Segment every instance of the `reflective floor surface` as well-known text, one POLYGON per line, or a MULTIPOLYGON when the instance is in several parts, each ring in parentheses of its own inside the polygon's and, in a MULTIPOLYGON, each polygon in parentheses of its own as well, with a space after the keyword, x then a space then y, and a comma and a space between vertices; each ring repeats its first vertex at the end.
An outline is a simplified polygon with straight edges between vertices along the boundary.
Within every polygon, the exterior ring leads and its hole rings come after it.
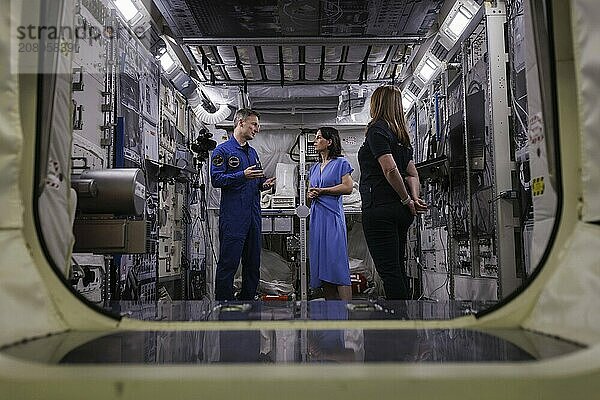
POLYGON ((288 302, 267 301, 263 302, 215 302, 200 300, 202 301, 183 301, 148 303, 120 302, 112 304, 108 311, 116 315, 136 319, 148 320, 197 321, 226 319, 245 320, 352 320, 360 319, 383 320, 447 320, 489 309, 496 302, 474 301, 449 301, 441 302, 412 300, 408 301, 389 301, 385 300, 371 301, 353 301, 349 303, 338 301, 325 301, 321 300, 288 302))
MULTIPOLYGON (((490 330, 482 331, 462 329, 399 330, 350 329, 258 329, 250 330, 75 332, 69 332, 4 348, 1 352, 22 359, 53 364, 174 364, 251 363, 325 363, 448 362, 524 362, 555 357, 582 349, 578 345, 535 333, 518 330, 490 330)), ((472 304, 453 303, 414 304, 410 302, 364 303, 351 304, 319 301, 274 304, 258 303, 225 303, 186 302, 149 305, 118 304, 114 309, 127 310, 127 315, 137 318, 153 319, 233 321, 238 320, 283 320, 306 319, 316 320, 399 319, 414 318, 417 313, 422 318, 450 318, 473 312, 472 304)))

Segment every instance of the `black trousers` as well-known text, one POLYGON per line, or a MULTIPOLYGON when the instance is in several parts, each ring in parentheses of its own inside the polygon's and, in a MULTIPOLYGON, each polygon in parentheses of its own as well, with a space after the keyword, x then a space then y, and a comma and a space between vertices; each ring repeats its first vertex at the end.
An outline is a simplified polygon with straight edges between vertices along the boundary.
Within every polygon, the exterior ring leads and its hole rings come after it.
POLYGON ((382 279, 387 299, 398 300, 410 299, 411 295, 408 282, 404 258, 408 230, 414 219, 408 207, 403 205, 399 202, 393 202, 362 209, 362 217, 363 229, 367 245, 374 262, 375 268, 382 279))

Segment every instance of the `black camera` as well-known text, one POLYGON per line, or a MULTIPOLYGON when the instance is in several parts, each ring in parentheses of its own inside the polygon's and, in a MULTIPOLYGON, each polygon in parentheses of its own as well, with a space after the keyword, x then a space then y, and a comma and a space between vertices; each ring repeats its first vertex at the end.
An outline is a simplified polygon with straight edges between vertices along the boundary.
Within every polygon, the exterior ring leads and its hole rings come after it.
POLYGON ((215 149, 217 142, 210 137, 214 136, 205 128, 202 128, 199 132, 198 136, 195 141, 191 143, 191 150, 198 155, 199 161, 205 161, 209 156, 209 151, 215 149))

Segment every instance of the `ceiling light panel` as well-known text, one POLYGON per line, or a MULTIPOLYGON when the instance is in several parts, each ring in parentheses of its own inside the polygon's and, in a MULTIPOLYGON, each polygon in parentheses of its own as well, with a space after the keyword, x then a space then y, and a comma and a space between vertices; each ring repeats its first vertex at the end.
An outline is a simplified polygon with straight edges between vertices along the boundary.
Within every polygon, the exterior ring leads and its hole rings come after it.
POLYGON ((167 73, 172 71, 175 66, 175 62, 168 52, 165 51, 160 57, 159 59, 162 69, 167 73))
POLYGON ((122 15, 126 22, 130 22, 132 20, 138 15, 140 11, 137 7, 132 0, 113 0, 115 6, 119 11, 122 15))
POLYGON ((440 41, 449 51, 462 35, 466 29, 470 24, 481 7, 473 0, 459 0, 456 1, 440 26, 440 41))
POLYGON ((412 105, 416 99, 416 96, 409 91, 408 89, 404 89, 403 91, 402 98, 402 102, 404 111, 408 110, 412 105))
POLYGON ((448 24, 448 28, 452 34, 456 37, 460 37, 460 36, 473 18, 473 14, 464 6, 462 4, 458 9, 450 23, 448 24))
POLYGON ((416 77, 424 84, 428 83, 436 74, 439 70, 441 66, 441 62, 434 56, 430 52, 426 53, 417 66, 414 76, 416 77))

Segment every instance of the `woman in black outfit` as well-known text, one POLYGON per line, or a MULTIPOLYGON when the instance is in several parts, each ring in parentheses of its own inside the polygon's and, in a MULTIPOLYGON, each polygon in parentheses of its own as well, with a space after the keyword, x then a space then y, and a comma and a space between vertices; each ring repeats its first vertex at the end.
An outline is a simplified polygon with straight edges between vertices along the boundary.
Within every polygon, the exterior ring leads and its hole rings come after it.
POLYGON ((413 151, 406 127, 402 102, 402 94, 400 89, 394 86, 385 85, 376 89, 371 97, 370 108, 371 121, 367 127, 365 141, 357 154, 361 172, 359 188, 362 200, 363 229, 367 245, 374 262, 377 271, 382 279, 387 299, 411 299, 404 261, 404 256, 408 229, 417 213, 423 213, 427 208, 426 203, 419 198, 419 177, 413 161, 413 151))

